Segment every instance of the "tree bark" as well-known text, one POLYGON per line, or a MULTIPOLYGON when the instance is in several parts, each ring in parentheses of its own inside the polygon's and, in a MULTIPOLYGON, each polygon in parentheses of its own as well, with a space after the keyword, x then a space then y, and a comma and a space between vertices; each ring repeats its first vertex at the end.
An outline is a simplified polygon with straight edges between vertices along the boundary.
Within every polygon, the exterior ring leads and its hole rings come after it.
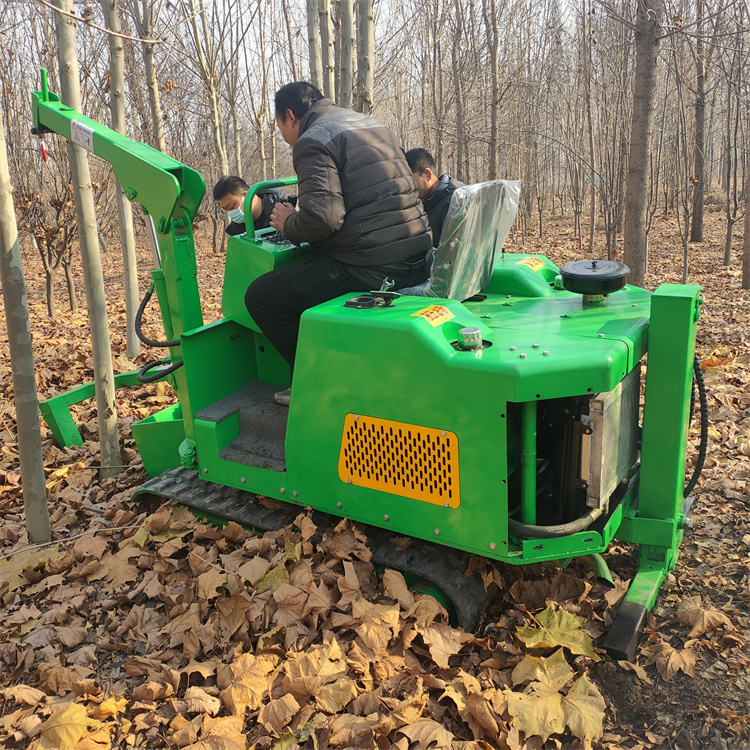
POLYGON ((354 7, 353 0, 341 0, 340 38, 339 45, 341 50, 340 83, 339 88, 340 92, 338 105, 349 110, 352 106, 353 72, 354 23, 354 7))
POLYGON ((334 55, 332 30, 331 23, 331 0, 319 0, 319 23, 322 53, 322 92, 327 98, 335 99, 334 55))
MULTIPOLYGON (((141 352, 140 342, 135 332, 135 318, 139 304, 139 294, 137 272, 137 261, 131 205, 125 196, 118 181, 116 195, 120 229, 121 250, 123 261, 123 279, 125 298, 126 322, 126 354, 129 359, 135 359, 141 352)), ((124 61, 124 51, 122 38, 109 34, 110 66, 110 105, 113 129, 126 136, 124 61)), ((120 34, 121 26, 115 0, 101 0, 107 28, 120 34)))
POLYGON ((356 85, 357 95, 357 109, 367 115, 372 115, 374 104, 374 4, 373 0, 357 0, 357 25, 358 29, 357 52, 357 81, 356 85))
POLYGON ((3 113, 0 108, 0 275, 9 345, 14 399, 16 410, 16 428, 26 526, 29 541, 33 543, 50 541, 51 535, 41 444, 41 437, 30 324, 28 312, 27 295, 17 231, 8 166, 3 113))
MULTIPOLYGON (((115 400, 115 389, 105 296, 92 187, 88 161, 83 148, 72 141, 68 141, 68 155, 72 172, 89 321, 91 332, 100 452, 100 476, 107 477, 119 473, 121 464, 117 426, 117 412, 115 400)), ((67 16, 56 14, 61 91, 61 101, 80 112, 81 101, 74 21, 67 16)), ((72 0, 56 0, 57 8, 66 13, 72 13, 72 0)))
MULTIPOLYGON (((144 69, 149 100, 149 106, 151 115, 152 137, 154 147, 166 154, 163 118, 160 101, 160 96, 153 47, 150 43, 143 42, 141 46, 144 62, 144 69)), ((148 39, 152 37, 155 25, 155 3, 151 0, 130 0, 131 13, 139 36, 144 39, 148 39)), ((158 3, 156 14, 162 5, 158 3)))
POLYGON ((319 27, 318 0, 307 0, 307 21, 308 45, 310 64, 310 83, 320 90, 323 86, 322 69, 322 62, 319 27))
POLYGON ((490 122, 488 180, 494 180, 498 178, 499 106, 499 66, 498 55, 499 35, 496 0, 483 0, 483 11, 485 23, 485 30, 488 47, 491 85, 490 122))
POLYGON ((694 161, 692 215, 690 238, 691 242, 702 242, 703 237, 704 179, 705 145, 705 123, 706 93, 704 45, 703 41, 705 0, 696 0, 696 83, 694 161))
POLYGON ((636 52, 634 96, 632 115, 628 171, 626 186, 624 230, 624 260, 631 270, 630 282, 641 287, 645 281, 647 266, 647 237, 646 222, 648 187, 648 170, 656 89, 656 73, 664 5, 663 0, 638 0, 635 37, 636 52))

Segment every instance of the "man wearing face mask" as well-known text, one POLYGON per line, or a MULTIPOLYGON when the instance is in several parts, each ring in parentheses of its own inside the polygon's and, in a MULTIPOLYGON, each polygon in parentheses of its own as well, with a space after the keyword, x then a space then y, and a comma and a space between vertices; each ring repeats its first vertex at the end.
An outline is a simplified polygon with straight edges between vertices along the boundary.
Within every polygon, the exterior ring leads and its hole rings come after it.
MULTIPOLYGON (((231 222, 226 229, 227 234, 233 236, 246 233, 245 218, 243 207, 246 194, 249 188, 248 184, 240 177, 226 174, 219 179, 213 189, 213 197, 220 207, 227 212, 231 222)), ((287 200, 281 188, 270 188, 258 192, 252 199, 253 229, 256 231, 270 227, 270 217, 274 204, 287 200)))

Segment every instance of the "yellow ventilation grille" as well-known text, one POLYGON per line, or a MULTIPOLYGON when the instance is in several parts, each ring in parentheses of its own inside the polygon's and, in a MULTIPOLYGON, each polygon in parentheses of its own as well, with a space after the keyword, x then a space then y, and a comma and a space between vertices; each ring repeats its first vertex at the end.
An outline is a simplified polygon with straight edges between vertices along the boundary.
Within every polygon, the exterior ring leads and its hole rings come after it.
POLYGON ((449 507, 456 508, 460 505, 457 436, 452 432, 405 423, 352 414, 348 414, 345 420, 338 466, 341 480, 351 484, 449 507))

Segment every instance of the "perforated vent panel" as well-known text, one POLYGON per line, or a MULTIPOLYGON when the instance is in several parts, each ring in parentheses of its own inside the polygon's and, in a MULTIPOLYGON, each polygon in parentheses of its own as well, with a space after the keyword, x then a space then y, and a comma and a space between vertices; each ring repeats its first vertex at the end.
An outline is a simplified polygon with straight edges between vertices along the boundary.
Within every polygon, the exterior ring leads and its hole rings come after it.
POLYGON ((360 415, 348 414, 345 419, 338 466, 341 480, 348 483, 418 500, 455 508, 460 505, 458 460, 458 442, 455 434, 448 431, 360 415))

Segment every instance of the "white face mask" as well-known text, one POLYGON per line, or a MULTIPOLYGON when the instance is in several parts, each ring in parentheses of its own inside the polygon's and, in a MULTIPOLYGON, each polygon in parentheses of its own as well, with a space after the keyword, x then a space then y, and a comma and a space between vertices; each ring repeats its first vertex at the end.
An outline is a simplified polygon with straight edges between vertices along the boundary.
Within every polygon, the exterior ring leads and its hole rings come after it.
POLYGON ((232 222, 240 224, 245 224, 245 217, 242 208, 239 207, 227 212, 229 217, 232 222))

